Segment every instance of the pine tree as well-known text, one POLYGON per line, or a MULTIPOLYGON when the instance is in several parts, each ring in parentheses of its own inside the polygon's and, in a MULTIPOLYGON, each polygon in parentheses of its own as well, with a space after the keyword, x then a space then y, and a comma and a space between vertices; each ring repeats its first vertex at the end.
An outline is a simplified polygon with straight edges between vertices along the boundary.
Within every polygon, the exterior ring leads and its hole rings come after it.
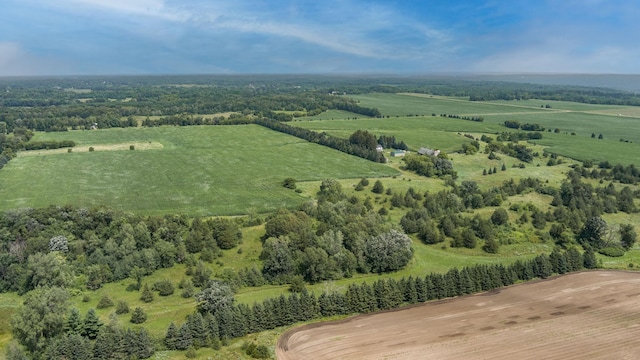
POLYGON ((149 288, 147 284, 145 284, 143 290, 140 300, 146 303, 149 303, 153 301, 154 299, 154 295, 152 291, 149 288))
POLYGON ((171 322, 167 330, 167 332, 163 341, 165 345, 168 350, 175 350, 179 334, 179 331, 177 327, 174 322, 171 322))
POLYGON ((206 345, 209 335, 202 316, 199 312, 195 312, 194 314, 190 315, 187 319, 193 342, 193 346, 197 349, 206 345))
POLYGON ((583 256, 583 264, 584 268, 589 269, 593 269, 597 268, 597 262, 593 248, 589 246, 586 246, 583 256))
POLYGON ((139 307, 136 307, 133 312, 131 317, 130 322, 136 324, 140 324, 145 322, 147 318, 147 316, 143 309, 139 307))
POLYGON ((90 339, 95 339, 98 335, 100 328, 103 324, 99 319, 95 312, 95 309, 91 308, 87 313, 84 320, 82 330, 82 335, 90 339))
POLYGON ((71 308, 69 315, 66 320, 64 326, 64 332, 68 334, 81 334, 83 327, 81 316, 79 310, 76 308, 71 308))
POLYGON ((176 343, 176 347, 174 347, 178 350, 185 350, 192 346, 193 340, 191 331, 187 323, 186 323, 181 326, 181 327, 179 331, 176 343))

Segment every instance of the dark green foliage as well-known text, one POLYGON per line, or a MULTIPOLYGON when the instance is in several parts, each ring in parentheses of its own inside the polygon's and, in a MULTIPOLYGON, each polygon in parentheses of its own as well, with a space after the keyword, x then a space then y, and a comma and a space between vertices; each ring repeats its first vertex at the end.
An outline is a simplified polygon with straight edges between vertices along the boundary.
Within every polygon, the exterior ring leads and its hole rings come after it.
POLYGON ((372 189, 372 192, 378 194, 382 194, 384 191, 384 187, 381 181, 380 180, 376 180, 372 189))
POLYGON ((620 242, 622 246, 625 250, 629 250, 633 247, 637 240, 637 233, 636 233, 633 225, 629 224, 622 224, 619 229, 620 237, 620 242))
POLYGON ((96 306, 96 308, 101 309, 110 307, 114 305, 113 301, 106 295, 102 297, 96 306))
POLYGON ((64 331, 64 318, 67 311, 67 300, 69 295, 66 290, 55 287, 50 288, 38 288, 28 293, 25 298, 23 303, 23 307, 17 310, 12 317, 11 324, 13 337, 29 352, 33 354, 41 354, 46 348, 49 342, 64 331))
POLYGON ((485 243, 482 248, 485 252, 493 254, 498 253, 499 249, 499 244, 493 239, 489 239, 485 241, 485 243))
POLYGON ((509 216, 507 212, 504 208, 497 208, 493 213, 491 217, 491 222, 495 225, 497 226, 504 225, 508 224, 509 218, 509 216))
POLYGON ((383 153, 378 153, 375 149, 375 145, 371 148, 352 143, 348 140, 330 136, 325 133, 320 133, 310 130, 292 126, 276 121, 268 119, 257 119, 252 122, 270 129, 294 136, 312 142, 335 149, 342 152, 363 158, 371 161, 383 163, 385 160, 383 153))
POLYGON ((158 291, 159 295, 162 296, 168 296, 173 294, 174 292, 174 288, 173 284, 170 280, 166 279, 164 279, 154 283, 154 284, 151 290, 158 291))
POLYGON ((427 177, 441 177, 446 175, 450 175, 455 179, 457 175, 453 168, 453 164, 445 158, 446 156, 441 153, 438 157, 416 155, 410 154, 404 157, 403 161, 405 164, 405 169, 427 177))
POLYGON ((597 261, 596 258, 595 253, 591 247, 586 247, 583 256, 583 264, 584 268, 589 269, 594 269, 598 267, 597 261))
POLYGON ((375 150, 378 143, 377 139, 374 135, 365 130, 358 130, 352 134, 349 138, 349 143, 371 150, 375 150))
POLYGON ((471 229, 466 229, 462 231, 461 238, 461 244, 462 246, 467 248, 472 249, 476 247, 477 238, 475 232, 471 229))
POLYGON ((283 186, 286 188, 292 189, 296 189, 296 180, 293 178, 286 178, 283 182, 283 186))
POLYGON ((187 317, 187 323, 191 332, 192 344, 196 349, 205 346, 209 337, 208 327, 206 325, 203 317, 200 312, 195 312, 195 313, 187 317))
POLYGON ((212 270, 202 261, 198 260, 195 271, 192 278, 193 285, 197 287, 203 287, 208 283, 211 278, 212 274, 212 270))
POLYGON ((93 353, 91 343, 88 339, 77 334, 67 334, 56 339, 52 344, 48 346, 46 353, 46 359, 52 359, 93 360, 93 353))
POLYGON ((598 250, 605 246, 604 238, 607 227, 606 222, 600 217, 592 217, 587 221, 578 235, 578 239, 581 244, 586 244, 590 246, 596 250, 598 250))
POLYGON ((81 315, 77 308, 72 308, 70 312, 65 321, 64 328, 64 332, 68 334, 81 334, 83 325, 81 315))
POLYGON ((154 295, 152 291, 150 289, 147 284, 145 284, 141 295, 140 300, 146 303, 149 303, 153 301, 154 299, 154 295))
POLYGON ((122 300, 119 300, 116 307, 116 314, 124 314, 129 313, 129 306, 127 302, 122 300))
POLYGON ((236 246, 242 239, 242 233, 238 224, 238 223, 230 219, 216 218, 211 221, 212 235, 216 242, 217 246, 221 249, 230 249, 236 246))
POLYGON ((191 280, 187 279, 183 279, 184 283, 183 282, 181 296, 184 298, 189 298, 194 296, 195 294, 195 288, 192 283, 191 280))
POLYGON ((86 337, 90 339, 95 339, 97 336, 103 323, 99 319, 96 313, 95 314, 95 309, 91 308, 87 313, 84 319, 82 329, 82 336, 86 337))
POLYGON ((136 307, 133 312, 130 319, 130 322, 134 324, 139 324, 143 323, 147 320, 147 316, 143 309, 139 307, 136 307))
POLYGON ((173 321, 172 321, 169 326, 166 333, 165 337, 163 341, 164 344, 168 350, 175 350, 179 335, 179 331, 177 327, 173 321))

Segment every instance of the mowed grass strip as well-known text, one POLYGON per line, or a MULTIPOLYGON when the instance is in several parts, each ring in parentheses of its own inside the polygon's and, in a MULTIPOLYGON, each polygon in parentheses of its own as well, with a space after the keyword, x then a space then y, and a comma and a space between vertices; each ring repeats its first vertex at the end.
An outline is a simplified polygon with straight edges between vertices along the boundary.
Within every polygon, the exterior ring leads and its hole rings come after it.
POLYGON ((392 176, 398 173, 395 169, 352 156, 255 125, 237 126, 202 126, 116 129, 59 133, 38 133, 34 140, 73 140, 81 147, 95 146, 95 152, 78 152, 20 156, 9 163, 0 173, 0 209, 71 204, 78 206, 108 205, 115 208, 147 214, 183 213, 191 215, 228 215, 243 214, 250 210, 260 212, 271 211, 280 207, 293 207, 307 198, 280 185, 285 178, 292 177, 300 181, 311 181, 329 178, 350 178, 392 176), (163 146, 142 151, 128 151, 128 144, 146 143, 158 143, 163 146), (98 151, 101 145, 126 144, 123 151, 98 151))

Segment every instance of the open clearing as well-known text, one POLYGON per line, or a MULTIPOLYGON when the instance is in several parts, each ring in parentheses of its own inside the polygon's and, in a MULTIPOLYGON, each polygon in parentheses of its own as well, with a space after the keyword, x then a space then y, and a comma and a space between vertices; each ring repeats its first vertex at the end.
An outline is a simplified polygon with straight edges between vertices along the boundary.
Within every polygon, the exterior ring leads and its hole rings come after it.
POLYGON ((608 271, 593 271, 572 274, 536 282, 517 285, 486 293, 428 303, 396 311, 359 316, 345 320, 328 323, 307 325, 285 333, 278 342, 277 355, 279 360, 310 359, 547 359, 640 359, 640 273, 608 271))

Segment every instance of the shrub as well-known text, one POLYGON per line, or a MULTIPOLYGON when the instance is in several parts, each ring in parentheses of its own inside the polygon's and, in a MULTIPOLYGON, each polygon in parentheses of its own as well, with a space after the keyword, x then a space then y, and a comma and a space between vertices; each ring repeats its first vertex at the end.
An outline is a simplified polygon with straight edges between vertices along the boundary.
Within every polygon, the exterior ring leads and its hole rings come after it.
POLYGON ((149 303, 153 301, 154 300, 154 296, 153 294, 147 285, 145 284, 140 300, 141 300, 146 303, 149 303))
POLYGON ((619 257, 623 256, 625 252, 623 248, 619 247, 607 247, 600 249, 598 252, 603 255, 610 257, 619 257))
POLYGON ((129 309, 128 303, 125 301, 120 300, 117 304, 116 310, 115 312, 120 315, 121 314, 129 313, 130 310, 129 309))
POLYGON ((283 187, 290 189, 296 189, 296 180, 293 178, 286 178, 283 182, 283 187))
POLYGON ((101 309, 113 306, 114 304, 112 300, 107 296, 106 295, 102 297, 96 307, 99 309, 101 309))
POLYGON ((167 279, 165 279, 155 282, 152 289, 156 291, 158 291, 160 296, 168 296, 173 294, 174 292, 174 287, 171 281, 167 279))
POLYGON ((134 145, 130 145, 129 149, 131 150, 135 150, 135 146, 134 145))
POLYGON ((139 307, 136 307, 133 312, 131 317, 130 322, 134 324, 141 324, 145 322, 147 318, 147 316, 143 309, 139 307))
POLYGON ((89 152, 93 152, 95 150, 94 147, 89 147, 89 152))

